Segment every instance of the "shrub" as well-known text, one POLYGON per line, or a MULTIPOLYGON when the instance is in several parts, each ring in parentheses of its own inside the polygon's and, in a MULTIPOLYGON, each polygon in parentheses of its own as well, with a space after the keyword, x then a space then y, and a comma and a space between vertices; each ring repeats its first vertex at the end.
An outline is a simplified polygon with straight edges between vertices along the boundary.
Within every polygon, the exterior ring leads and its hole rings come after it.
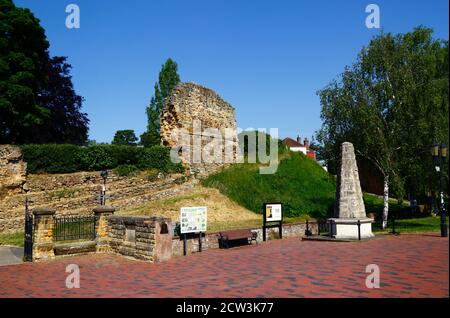
POLYGON ((111 169, 117 167, 118 163, 117 159, 114 157, 113 153, 108 145, 100 145, 96 146, 83 148, 78 158, 82 170, 89 171, 93 171, 105 169, 111 169))
POLYGON ((120 165, 114 169, 115 173, 120 176, 126 176, 135 175, 138 170, 138 168, 134 165, 120 165))
POLYGON ((183 168, 181 164, 175 164, 170 161, 170 149, 160 146, 155 146, 147 148, 133 146, 115 145, 95 145, 87 147, 82 147, 74 145, 52 144, 45 145, 26 145, 22 146, 25 161, 28 163, 28 171, 31 173, 68 173, 80 171, 96 171, 104 169, 112 169, 120 167, 118 171, 126 173, 126 169, 131 171, 132 165, 137 169, 147 170, 152 169, 164 172, 183 172, 183 168))
POLYGON ((68 173, 75 172, 80 170, 80 166, 76 158, 79 157, 81 151, 81 147, 75 145, 63 144, 46 144, 42 145, 26 145, 22 146, 22 150, 24 157, 24 159, 27 163, 27 170, 31 173, 40 173, 44 172, 49 173, 68 173))
POLYGON ((149 169, 154 168, 165 172, 169 171, 172 163, 170 159, 170 149, 162 146, 155 146, 148 148, 144 148, 144 149, 139 160, 138 167, 142 169, 149 169))

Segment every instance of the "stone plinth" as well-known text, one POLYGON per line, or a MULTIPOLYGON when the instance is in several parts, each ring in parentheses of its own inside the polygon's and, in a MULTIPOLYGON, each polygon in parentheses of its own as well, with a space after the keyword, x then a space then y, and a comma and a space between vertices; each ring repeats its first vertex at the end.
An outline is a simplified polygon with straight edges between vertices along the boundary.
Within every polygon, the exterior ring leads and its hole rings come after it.
POLYGON ((54 247, 55 247, 54 240, 54 218, 55 210, 46 208, 42 208, 33 210, 34 218, 33 243, 33 261, 45 260, 55 258, 54 247))
POLYGON ((373 237, 371 226, 373 219, 367 218, 359 178, 353 143, 344 142, 341 147, 341 153, 340 164, 337 177, 336 199, 334 213, 334 218, 330 219, 332 223, 331 233, 333 237, 347 239, 358 239, 358 227, 361 233, 361 238, 373 237), (360 226, 357 225, 359 220, 360 226))
POLYGON ((352 218, 351 219, 339 218, 328 219, 331 221, 331 226, 332 236, 337 239, 358 239, 359 237, 358 231, 360 231, 360 235, 361 239, 364 239, 373 237, 372 228, 373 219, 367 218, 360 218, 356 219, 352 218), (357 225, 359 220, 359 226, 357 225))
POLYGON ((115 213, 115 208, 108 206, 101 206, 93 209, 95 217, 95 223, 96 239, 95 237, 96 245, 96 252, 109 252, 110 250, 108 230, 108 222, 107 218, 115 213))

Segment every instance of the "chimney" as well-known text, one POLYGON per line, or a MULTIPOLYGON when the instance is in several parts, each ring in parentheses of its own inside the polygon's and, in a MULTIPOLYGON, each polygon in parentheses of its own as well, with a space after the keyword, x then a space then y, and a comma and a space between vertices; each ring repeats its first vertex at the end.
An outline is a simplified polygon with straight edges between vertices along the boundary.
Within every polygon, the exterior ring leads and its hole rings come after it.
POLYGON ((297 142, 301 144, 301 138, 299 134, 297 137, 297 142))
POLYGON ((304 143, 304 145, 308 151, 309 149, 309 141, 305 136, 304 143))

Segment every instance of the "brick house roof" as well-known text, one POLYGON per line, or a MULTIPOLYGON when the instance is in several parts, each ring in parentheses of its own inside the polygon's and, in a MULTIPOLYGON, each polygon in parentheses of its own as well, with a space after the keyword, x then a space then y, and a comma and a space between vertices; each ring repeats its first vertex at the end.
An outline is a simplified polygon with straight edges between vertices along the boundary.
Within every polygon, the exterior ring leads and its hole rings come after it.
POLYGON ((286 138, 281 142, 284 144, 288 146, 289 147, 303 147, 305 146, 300 143, 288 137, 286 138))

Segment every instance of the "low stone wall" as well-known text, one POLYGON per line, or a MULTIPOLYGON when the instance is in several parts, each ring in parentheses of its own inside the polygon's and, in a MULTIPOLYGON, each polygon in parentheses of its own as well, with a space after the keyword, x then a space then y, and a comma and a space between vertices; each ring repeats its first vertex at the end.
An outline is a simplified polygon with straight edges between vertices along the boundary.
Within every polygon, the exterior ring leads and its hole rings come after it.
POLYGON ((84 242, 67 243, 63 243, 55 244, 54 251, 55 256, 66 256, 78 254, 84 254, 95 253, 96 251, 96 245, 97 245, 95 241, 82 241, 84 242))
MULTIPOLYGON (((300 237, 305 236, 305 232, 307 227, 306 222, 298 222, 296 223, 283 224, 283 238, 292 237, 300 237)), ((216 233, 209 233, 202 236, 202 250, 205 250, 219 248, 218 232, 216 233)), ((195 253, 199 251, 199 237, 197 233, 188 237, 186 247, 187 254, 195 253)), ((183 239, 177 236, 172 239, 172 248, 174 256, 183 256, 183 239)), ((267 240, 278 238, 278 228, 267 229, 267 240)), ((317 223, 310 221, 308 227, 312 234, 317 234, 317 223)), ((254 228, 250 230, 258 233, 257 240, 258 244, 262 242, 262 228, 254 228)))
MULTIPOLYGON (((34 217, 34 232, 33 261, 45 260, 59 256, 92 253, 113 253, 137 259, 153 262, 169 260, 173 256, 183 256, 183 240, 179 237, 174 237, 171 218, 155 217, 142 217, 120 216, 113 215, 115 208, 106 206, 102 206, 94 209, 96 223, 95 228, 95 240, 82 242, 62 243, 55 244, 54 235, 54 217, 55 211, 51 209, 37 209, 33 211, 34 217)), ((305 236, 307 228, 313 235, 318 233, 317 223, 312 221, 293 223, 283 225, 283 238, 305 236)), ((219 248, 218 233, 202 234, 202 250, 219 248)), ((199 237, 196 233, 187 237, 186 254, 199 252, 199 237)), ((278 228, 269 228, 267 232, 267 240, 279 238, 278 228)), ((262 242, 262 228, 250 229, 257 233, 257 243, 262 242)))
POLYGON ((167 218, 151 217, 134 217, 108 216, 109 240, 109 245, 113 253, 153 262, 163 261, 171 258, 172 254, 172 244, 171 244, 173 233, 171 220, 167 218))

